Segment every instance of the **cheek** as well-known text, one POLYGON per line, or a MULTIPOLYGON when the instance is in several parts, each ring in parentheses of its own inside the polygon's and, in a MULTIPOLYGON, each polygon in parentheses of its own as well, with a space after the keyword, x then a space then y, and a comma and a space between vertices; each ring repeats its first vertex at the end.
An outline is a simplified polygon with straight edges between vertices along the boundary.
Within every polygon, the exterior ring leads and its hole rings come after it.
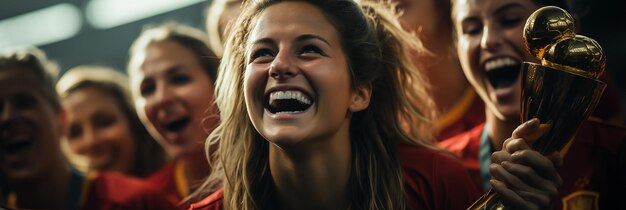
MULTIPOLYGON (((264 94, 267 76, 267 73, 263 71, 251 69, 248 69, 244 75, 243 87, 245 103, 247 107, 254 107, 259 106, 256 104, 259 98, 262 99, 264 94)), ((248 108, 249 113, 251 110, 248 108)))
POLYGON ((68 145, 71 152, 77 154, 83 154, 84 148, 83 144, 82 143, 81 144, 79 139, 76 139, 72 140, 67 140, 67 145, 68 145))
POLYGON ((470 53, 471 55, 470 48, 470 43, 468 40, 464 39, 460 39, 457 44, 457 53, 462 66, 465 69, 469 69, 470 65, 469 66, 470 60, 470 53))
POLYGON ((212 83, 209 81, 197 81, 194 85, 190 86, 183 94, 181 98, 184 98, 187 104, 191 106, 193 110, 192 111, 195 115, 200 116, 206 116, 207 112, 212 104, 214 91, 212 83))
POLYGON ((152 126, 154 122, 153 123, 154 117, 154 104, 148 102, 146 99, 142 98, 135 98, 135 102, 134 103, 137 114, 142 123, 147 126, 152 126))

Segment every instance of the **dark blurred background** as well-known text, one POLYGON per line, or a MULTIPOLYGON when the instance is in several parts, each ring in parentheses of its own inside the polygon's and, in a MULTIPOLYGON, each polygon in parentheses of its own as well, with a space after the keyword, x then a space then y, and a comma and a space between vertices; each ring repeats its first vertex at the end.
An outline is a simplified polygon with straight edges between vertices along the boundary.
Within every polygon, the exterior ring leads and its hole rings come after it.
POLYGON ((204 30, 205 9, 211 1, 203 0, 18 0, 0 1, 0 51, 10 48, 25 46, 37 46, 44 50, 50 58, 57 61, 60 65, 62 72, 79 65, 90 64, 110 66, 124 72, 128 56, 128 50, 131 44, 140 33, 146 24, 157 24, 169 21, 175 21, 190 25, 204 30))

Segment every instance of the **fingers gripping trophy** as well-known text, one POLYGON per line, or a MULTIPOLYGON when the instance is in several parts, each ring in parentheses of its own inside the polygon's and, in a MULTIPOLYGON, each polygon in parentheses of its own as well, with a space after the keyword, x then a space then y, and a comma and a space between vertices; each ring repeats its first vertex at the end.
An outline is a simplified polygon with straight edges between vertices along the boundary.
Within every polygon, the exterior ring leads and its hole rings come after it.
MULTIPOLYGON (((526 46, 530 53, 541 60, 541 64, 524 62, 522 66, 521 123, 537 117, 543 125, 548 128, 547 132, 533 144, 533 148, 545 155, 559 151, 567 144, 573 140, 576 132, 584 120, 588 118, 595 108, 607 84, 598 80, 605 67, 605 55, 599 44, 595 40, 575 33, 574 19, 567 12, 560 8, 552 6, 547 6, 537 10, 527 20, 523 35, 526 46)), ((507 209, 495 192, 491 190, 468 209, 507 209)))

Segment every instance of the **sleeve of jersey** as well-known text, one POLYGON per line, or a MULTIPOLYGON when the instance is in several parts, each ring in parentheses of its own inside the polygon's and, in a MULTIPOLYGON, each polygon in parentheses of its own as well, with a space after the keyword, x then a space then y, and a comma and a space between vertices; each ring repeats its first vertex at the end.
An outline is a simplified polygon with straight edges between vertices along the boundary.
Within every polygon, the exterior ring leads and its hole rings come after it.
POLYGON ((471 205, 474 201, 480 197, 480 195, 467 172, 460 162, 450 155, 439 155, 434 157, 433 172, 434 189, 437 189, 433 198, 438 205, 437 209, 465 209, 471 205))

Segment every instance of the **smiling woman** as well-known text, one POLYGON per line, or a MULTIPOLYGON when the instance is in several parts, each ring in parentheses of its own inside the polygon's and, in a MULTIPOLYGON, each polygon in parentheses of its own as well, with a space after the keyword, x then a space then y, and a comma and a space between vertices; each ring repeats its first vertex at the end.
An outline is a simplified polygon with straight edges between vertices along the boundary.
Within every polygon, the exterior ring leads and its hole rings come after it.
POLYGON ((14 50, 0 56, 0 174, 2 185, 0 207, 14 209, 66 209, 70 210, 87 209, 169 209, 174 208, 173 204, 155 189, 143 181, 123 176, 116 173, 96 172, 85 174, 79 172, 69 165, 62 154, 60 145, 63 128, 66 120, 64 111, 54 87, 56 69, 40 50, 14 50))
MULTIPOLYGON (((70 151, 70 157, 74 155, 85 157, 88 162, 88 168, 98 170, 111 170, 139 177, 147 176, 163 165, 165 161, 165 155, 163 150, 149 134, 139 119, 134 109, 128 86, 128 78, 124 75, 113 69, 95 66, 81 66, 69 69, 57 83, 57 89, 67 110, 67 116, 68 124, 65 135, 70 151)), ((70 158, 71 161, 77 158, 70 158)))
POLYGON ((187 26, 171 23, 145 30, 135 41, 130 50, 130 60, 128 64, 128 71, 131 81, 131 90, 134 100, 136 109, 142 121, 149 131, 173 159, 171 163, 149 178, 151 183, 180 200, 186 197, 195 187, 197 182, 207 176, 210 170, 203 154, 204 141, 215 125, 217 111, 213 105, 213 85, 219 60, 209 49, 206 40, 206 35, 201 31, 187 26))
POLYGON ((410 49, 419 50, 420 43, 411 35, 403 30, 388 8, 372 3, 361 7, 351 0, 328 0, 324 1, 254 1, 245 6, 243 15, 228 40, 216 86, 216 101, 220 109, 221 123, 210 136, 207 144, 219 146, 218 151, 206 150, 214 168, 211 176, 196 196, 203 197, 211 191, 223 189, 192 206, 192 209, 460 209, 469 205, 476 192, 471 185, 462 184, 469 181, 467 174, 453 157, 436 149, 428 143, 432 100, 428 97, 423 79, 413 69, 407 53, 410 49), (408 132, 402 128, 401 122, 410 118, 414 123, 408 132), (419 91, 406 92, 402 87, 420 86, 419 91))
MULTIPOLYGON (((533 143, 529 140, 510 139, 510 134, 515 132, 520 123, 521 76, 521 64, 525 61, 539 63, 538 59, 528 51, 524 43, 523 35, 525 24, 533 12, 543 6, 551 5, 566 8, 566 2, 561 0, 453 0, 452 15, 457 43, 457 51, 466 76, 486 105, 486 122, 465 133, 444 141, 440 145, 455 152, 465 163, 477 186, 486 191, 491 187, 497 190, 503 187, 502 183, 494 180, 524 171, 534 170, 542 171, 539 166, 529 167, 521 166, 521 158, 515 158, 516 161, 502 161, 499 157, 515 156, 513 148, 520 148, 519 143, 533 143), (489 159, 491 153, 495 154, 489 159)), ((625 206, 623 189, 626 183, 623 179, 625 168, 626 131, 622 128, 609 125, 597 119, 584 122, 572 143, 558 154, 552 156, 562 156, 564 162, 560 170, 563 185, 559 187, 543 184, 547 180, 561 180, 556 174, 542 172, 540 177, 532 178, 526 177, 512 189, 526 192, 547 189, 548 194, 530 194, 518 196, 516 203, 521 203, 525 200, 544 200, 534 205, 532 204, 523 209, 530 209, 552 205, 554 209, 621 209, 625 206), (553 198, 560 199, 555 201, 549 201, 553 198)), ((525 154, 536 156, 539 160, 545 158, 532 149, 525 154)), ((543 164, 549 166, 555 165, 544 159, 543 164)), ((604 108, 600 104, 598 109, 604 108)), ((537 128, 539 123, 535 122, 537 128)))

